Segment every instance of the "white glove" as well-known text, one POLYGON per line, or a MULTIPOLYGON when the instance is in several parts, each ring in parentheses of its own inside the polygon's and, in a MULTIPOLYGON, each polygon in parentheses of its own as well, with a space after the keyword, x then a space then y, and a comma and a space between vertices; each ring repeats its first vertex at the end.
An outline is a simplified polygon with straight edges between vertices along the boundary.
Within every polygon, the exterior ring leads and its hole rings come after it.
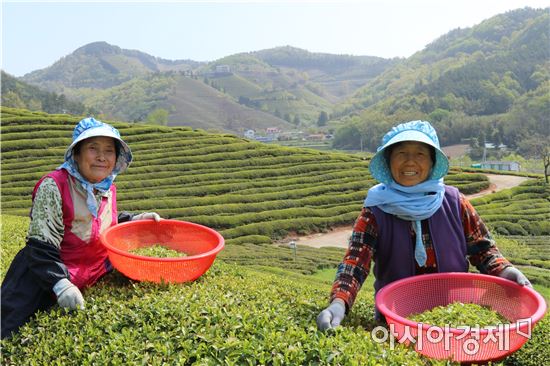
POLYGON ((346 308, 343 300, 339 299, 334 299, 330 305, 319 314, 316 320, 317 324, 319 330, 324 331, 327 329, 332 328, 339 326, 345 315, 346 308))
POLYGON ((532 287, 531 283, 521 271, 514 267, 507 267, 499 273, 499 277, 507 279, 516 282, 521 285, 524 286, 532 287))
POLYGON ((65 278, 60 280, 54 285, 53 290, 56 295, 59 306, 64 308, 75 309, 79 308, 84 310, 84 300, 79 288, 72 283, 67 279, 65 278))
POLYGON ((161 219, 160 215, 154 212, 146 212, 137 215, 133 217, 131 221, 144 220, 152 219, 156 221, 157 222, 159 222, 161 219))

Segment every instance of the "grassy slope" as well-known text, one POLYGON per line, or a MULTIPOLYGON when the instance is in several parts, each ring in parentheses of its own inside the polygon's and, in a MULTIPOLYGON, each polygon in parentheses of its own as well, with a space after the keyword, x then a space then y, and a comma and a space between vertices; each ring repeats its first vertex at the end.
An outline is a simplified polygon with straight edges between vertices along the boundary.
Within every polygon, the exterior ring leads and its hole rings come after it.
MULTIPOLYGON (((311 81, 308 74, 289 68, 272 66, 249 54, 237 54, 217 61, 217 63, 231 66, 233 75, 229 76, 214 76, 210 78, 213 82, 222 87, 237 100, 241 95, 261 102, 263 107, 272 114, 277 110, 284 116, 287 112, 293 117, 297 114, 303 121, 316 122, 321 111, 331 112, 335 98, 324 87, 311 81), (312 87, 316 89, 316 94, 307 89, 312 87)), ((315 72, 315 70, 308 70, 308 72, 315 72)))
POLYGON ((170 119, 169 124, 174 126, 182 125, 205 129, 212 129, 220 131, 243 131, 247 129, 264 129, 268 127, 276 127, 288 129, 293 127, 283 120, 272 115, 240 105, 231 96, 226 95, 207 85, 203 81, 181 76, 177 76, 173 93, 167 98, 170 106, 170 119))

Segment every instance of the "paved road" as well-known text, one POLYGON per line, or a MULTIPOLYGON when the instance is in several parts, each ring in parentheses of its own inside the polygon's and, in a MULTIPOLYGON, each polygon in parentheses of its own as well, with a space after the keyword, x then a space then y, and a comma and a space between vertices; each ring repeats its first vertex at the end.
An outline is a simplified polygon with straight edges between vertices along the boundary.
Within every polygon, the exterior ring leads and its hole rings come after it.
MULTIPOLYGON (((327 246, 347 248, 348 246, 348 239, 351 233, 352 226, 337 228, 330 232, 326 233, 317 233, 301 237, 296 240, 296 244, 301 245, 305 245, 318 248, 327 246)), ((489 188, 476 194, 466 195, 469 199, 479 197, 505 189, 511 188, 530 178, 507 175, 486 174, 491 183, 489 188)))

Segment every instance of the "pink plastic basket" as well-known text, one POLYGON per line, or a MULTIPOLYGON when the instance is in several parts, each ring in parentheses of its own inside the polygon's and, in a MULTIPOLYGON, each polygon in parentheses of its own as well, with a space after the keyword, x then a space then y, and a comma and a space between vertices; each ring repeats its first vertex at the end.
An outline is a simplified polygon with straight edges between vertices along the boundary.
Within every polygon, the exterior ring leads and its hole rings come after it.
POLYGON ((438 359, 448 359, 460 362, 481 362, 498 360, 516 351, 529 339, 535 323, 543 317, 546 311, 546 304, 542 296, 532 289, 508 280, 488 275, 469 273, 454 273, 423 274, 396 281, 384 287, 377 293, 376 302, 378 309, 385 317, 393 335, 401 343, 414 345, 416 351, 428 357, 438 359), (471 303, 487 306, 504 316, 510 323, 493 327, 479 328, 469 324, 458 328, 441 327, 418 323, 405 318, 409 315, 426 311, 438 306, 445 306, 454 302, 471 303))
POLYGON ((165 219, 158 222, 151 220, 143 220, 127 222, 113 226, 102 233, 100 240, 107 250, 110 261, 115 268, 128 277, 134 280, 156 282, 182 282, 193 281, 205 273, 210 268, 218 253, 224 248, 224 239, 218 232, 205 226, 189 222, 165 219), (129 252, 135 249, 155 245, 161 245, 171 249, 186 253, 187 257, 160 258, 137 255, 129 252))

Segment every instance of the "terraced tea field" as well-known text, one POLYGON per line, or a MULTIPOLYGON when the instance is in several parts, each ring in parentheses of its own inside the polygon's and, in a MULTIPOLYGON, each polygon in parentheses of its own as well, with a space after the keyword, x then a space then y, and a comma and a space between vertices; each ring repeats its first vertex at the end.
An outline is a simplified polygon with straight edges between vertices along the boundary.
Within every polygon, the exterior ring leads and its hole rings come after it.
MULTIPOLYGON (((290 235, 325 231, 333 227, 353 224, 367 191, 375 183, 368 171, 368 159, 355 155, 265 144, 254 142, 232 135, 211 133, 184 127, 169 127, 113 122, 134 152, 134 160, 129 169, 116 178, 118 209, 136 212, 155 210, 163 217, 196 222, 216 229, 227 239, 228 246, 222 255, 235 261, 245 262, 253 261, 241 253, 243 246, 256 247, 290 235)), ((63 115, 51 115, 8 108, 1 108, 2 162, 1 202, 3 214, 27 216, 31 205, 31 190, 38 179, 61 164, 65 149, 70 143, 74 126, 80 118, 63 115)), ((540 180, 532 180, 522 186, 477 199, 473 201, 485 221, 499 233, 506 235, 550 235, 550 221, 549 188, 542 185, 540 180)), ((444 181, 458 187, 464 194, 473 193, 488 188, 489 182, 483 174, 463 173, 453 168, 444 181)), ((287 247, 282 251, 274 245, 257 250, 267 257, 282 256, 286 260, 290 259, 287 247)), ((318 248, 318 257, 335 258, 334 254, 318 248)), ((315 270, 311 268, 301 268, 306 272, 315 270)))
MULTIPOLYGON (((154 210, 163 216, 207 225, 221 232, 228 244, 210 271, 198 281, 182 285, 160 286, 130 281, 115 271, 86 292, 87 310, 68 315, 57 309, 40 314, 13 339, 2 343, 1 364, 90 364, 95 363, 132 364, 242 364, 252 360, 265 364, 371 364, 450 365, 445 361, 424 360, 411 349, 400 346, 390 350, 388 343, 374 342, 371 338, 373 303, 372 283, 364 287, 353 310, 334 335, 317 332, 314 318, 326 304, 331 282, 310 275, 324 268, 329 272, 341 260, 344 249, 299 247, 297 257, 287 245, 271 245, 273 241, 296 233, 307 234, 342 225, 351 225, 358 213, 367 190, 375 183, 368 171, 368 160, 354 155, 256 143, 234 136, 184 128, 173 128, 113 122, 134 152, 135 159, 128 171, 117 177, 119 209, 137 212, 154 210)), ((24 245, 33 186, 40 177, 59 166, 78 118, 1 108, 2 163, 1 188, 2 220, 2 278, 14 254, 24 245)), ((533 180, 524 185, 474 200, 483 218, 495 231, 527 244, 530 251, 518 251, 511 245, 515 257, 538 290, 550 287, 548 248, 550 209, 549 187, 543 185, 541 180, 533 180)), ((519 351, 496 365, 543 365, 550 356, 546 345, 549 323, 546 316, 535 328, 532 339, 519 351)), ((489 182, 483 174, 465 174, 453 168, 445 182, 457 186, 466 194, 488 188, 489 182)))
MULTIPOLYGON (((368 189, 375 183, 368 171, 368 160, 352 155, 278 146, 253 142, 231 135, 214 134, 188 128, 173 128, 115 123, 117 127, 134 152, 134 161, 128 171, 117 177, 119 209, 132 211, 155 210, 164 217, 192 221, 216 228, 228 239, 237 239, 244 243, 249 235, 252 243, 267 242, 291 232, 307 232, 324 230, 330 227, 353 222, 368 189)), ((30 193, 36 181, 43 175, 61 164, 64 151, 70 142, 73 128, 78 119, 66 116, 55 116, 4 108, 2 114, 2 209, 4 213, 27 216, 30 205, 30 193)), ((487 181, 483 175, 457 173, 449 175, 448 181, 465 190, 479 190, 486 187, 487 181)))

